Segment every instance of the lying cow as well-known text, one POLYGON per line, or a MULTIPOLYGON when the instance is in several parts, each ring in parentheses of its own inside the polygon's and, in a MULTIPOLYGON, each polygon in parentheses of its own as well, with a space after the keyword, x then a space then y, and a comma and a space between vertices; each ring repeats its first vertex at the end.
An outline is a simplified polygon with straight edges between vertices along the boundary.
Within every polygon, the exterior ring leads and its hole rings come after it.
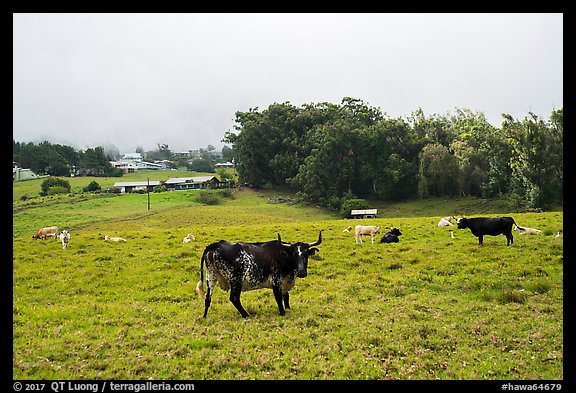
POLYGON ((350 232, 352 230, 352 226, 348 226, 347 228, 343 229, 342 233, 343 232, 350 232))
POLYGON ((452 216, 448 216, 450 217, 442 217, 438 223, 438 227, 450 226, 454 226, 453 222, 451 221, 455 218, 452 216))
POLYGON ((392 230, 388 232, 381 238, 380 243, 397 243, 400 241, 399 240, 398 236, 402 235, 402 234, 398 228, 392 228, 392 230))
POLYGON ((59 236, 62 244, 63 249, 66 249, 68 245, 70 238, 70 234, 68 230, 62 230, 62 231, 59 236))
POLYGON ((525 227, 521 227, 516 225, 516 226, 515 230, 519 232, 519 234, 539 234, 543 231, 533 228, 525 227))
POLYGON ((457 229, 464 229, 469 228, 474 235, 478 237, 479 245, 483 245, 483 236, 487 235, 494 236, 504 234, 507 239, 507 246, 513 243, 512 226, 516 224, 512 217, 504 217, 488 218, 481 217, 477 218, 457 218, 457 229))
POLYGON ((372 244, 374 244, 374 237, 379 234, 380 234, 380 228, 382 227, 376 226, 364 226, 358 225, 356 226, 355 227, 355 236, 356 244, 360 243, 360 244, 364 243, 362 241, 362 236, 365 235, 370 235, 371 237, 372 244))
POLYGON ((107 235, 105 235, 104 240, 106 241, 110 241, 119 242, 119 241, 123 242, 127 242, 124 238, 120 237, 111 237, 107 235))
POLYGON ((196 240, 194 234, 193 236, 190 232, 189 234, 186 234, 188 235, 184 237, 182 243, 186 243, 196 240))
POLYGON ((202 254, 200 269, 200 280, 197 284, 196 291, 201 298, 204 294, 203 286, 204 278, 204 264, 206 264, 206 285, 204 319, 206 317, 211 301, 212 294, 218 281, 224 291, 230 290, 230 301, 244 318, 249 316, 240 301, 240 292, 264 288, 272 288, 275 299, 277 303, 280 315, 285 316, 285 309, 290 309, 289 298, 289 292, 294 286, 297 277, 303 278, 307 276, 308 257, 319 251, 315 246, 320 245, 322 241, 321 230, 317 241, 310 243, 297 242, 293 244, 282 242, 280 233, 277 240, 267 242, 249 243, 220 241, 207 246, 202 254))
POLYGON ((49 236, 53 236, 56 241, 58 234, 58 227, 56 226, 51 226, 49 227, 43 227, 38 229, 35 235, 32 236, 32 239, 36 239, 40 238, 44 239, 49 236))

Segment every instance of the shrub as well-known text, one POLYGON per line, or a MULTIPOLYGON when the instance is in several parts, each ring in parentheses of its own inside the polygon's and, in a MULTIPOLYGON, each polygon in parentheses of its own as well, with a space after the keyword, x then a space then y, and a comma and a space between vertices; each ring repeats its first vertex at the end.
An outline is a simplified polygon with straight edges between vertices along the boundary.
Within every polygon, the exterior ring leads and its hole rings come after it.
POLYGON ((220 189, 217 191, 220 196, 225 198, 229 198, 233 199, 234 198, 232 190, 233 189, 227 188, 223 189, 220 189))
POLYGON ((46 195, 64 194, 69 193, 69 190, 62 186, 54 186, 47 189, 46 195))
POLYGON ((207 191, 199 191, 196 196, 196 198, 197 202, 202 203, 208 205, 215 205, 220 203, 221 201, 219 197, 214 193, 207 191))
MULTIPOLYGON (((40 193, 41 196, 45 196, 49 194, 48 191, 50 188, 57 187, 61 187, 65 189, 65 193, 70 193, 71 187, 68 181, 60 178, 54 177, 50 177, 43 181, 41 185, 42 190, 40 193)), ((63 193, 62 191, 54 192, 53 190, 52 194, 57 193, 63 193)))
POLYGON ((84 187, 83 190, 85 192, 92 192, 96 191, 101 190, 101 186, 95 181, 93 181, 89 183, 88 186, 84 187))
POLYGON ((356 210, 369 209, 370 205, 365 199, 355 198, 353 199, 348 199, 343 202, 341 206, 339 214, 345 218, 350 216, 350 210, 356 210))

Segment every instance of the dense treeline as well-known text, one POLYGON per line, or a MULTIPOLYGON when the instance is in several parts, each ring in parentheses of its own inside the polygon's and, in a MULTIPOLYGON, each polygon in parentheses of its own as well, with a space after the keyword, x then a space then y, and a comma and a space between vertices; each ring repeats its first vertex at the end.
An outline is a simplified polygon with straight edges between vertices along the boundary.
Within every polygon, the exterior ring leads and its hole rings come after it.
POLYGON ((482 114, 465 109, 456 109, 454 114, 425 116, 422 110, 415 111, 406 119, 389 117, 358 99, 344 98, 340 105, 331 103, 307 104, 297 107, 289 103, 274 103, 264 110, 252 109, 246 112, 236 112, 234 132, 227 132, 223 141, 232 145, 240 181, 258 187, 269 185, 286 186, 299 193, 302 199, 338 209, 345 200, 353 198, 375 198, 389 200, 434 196, 474 196, 489 197, 507 195, 520 207, 546 207, 563 201, 563 109, 554 111, 547 121, 532 114, 520 121, 504 114, 501 128, 494 128, 482 114))
POLYGON ((38 144, 17 142, 13 140, 13 160, 17 162, 21 167, 30 169, 39 174, 44 174, 54 176, 64 176, 68 177, 72 173, 79 175, 102 176, 120 176, 124 173, 110 164, 110 159, 105 153, 103 147, 89 148, 83 151, 77 151, 70 146, 57 144, 52 144, 47 141, 42 142, 38 144))

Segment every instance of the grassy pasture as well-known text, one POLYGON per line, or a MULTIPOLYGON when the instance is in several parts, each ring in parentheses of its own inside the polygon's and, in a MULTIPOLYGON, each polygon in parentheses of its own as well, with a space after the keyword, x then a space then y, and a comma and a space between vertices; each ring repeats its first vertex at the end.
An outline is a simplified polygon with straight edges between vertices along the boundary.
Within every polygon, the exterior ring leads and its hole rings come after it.
MULTIPOLYGON (((451 214, 449 201, 427 201, 409 206, 389 206, 398 214, 381 213, 378 218, 358 221, 339 219, 321 209, 266 203, 269 192, 242 191, 218 205, 206 206, 194 201, 194 191, 151 194, 151 209, 147 210, 146 195, 139 194, 88 198, 40 198, 27 205, 14 196, 13 235, 13 375, 15 379, 415 379, 490 379, 563 379, 563 242, 553 236, 563 223, 563 212, 510 213, 518 224, 544 230, 542 235, 515 235, 514 245, 507 248, 505 236, 485 237, 482 248, 469 230, 454 230, 454 240, 447 229, 435 226, 441 216, 451 214), (324 230, 320 252, 309 259, 308 277, 297 280, 286 316, 280 317, 270 289, 242 293, 241 300, 251 317, 243 320, 220 287, 215 291, 207 319, 202 318, 204 304, 194 291, 199 275, 200 255, 207 244, 219 240, 254 241, 273 240, 279 231, 284 241, 315 241, 319 230, 324 230), (341 232, 345 227, 359 223, 400 227, 403 233, 398 244, 355 244, 353 234, 341 232), (67 251, 54 239, 32 241, 31 236, 43 224, 70 229, 72 237, 67 251), (128 243, 104 243, 104 234, 126 237, 128 243), (196 236, 196 242, 180 243, 189 231, 196 236)), ((475 207, 461 205, 460 210, 471 216, 475 207)), ((507 212, 496 209, 482 215, 500 215, 507 212)))

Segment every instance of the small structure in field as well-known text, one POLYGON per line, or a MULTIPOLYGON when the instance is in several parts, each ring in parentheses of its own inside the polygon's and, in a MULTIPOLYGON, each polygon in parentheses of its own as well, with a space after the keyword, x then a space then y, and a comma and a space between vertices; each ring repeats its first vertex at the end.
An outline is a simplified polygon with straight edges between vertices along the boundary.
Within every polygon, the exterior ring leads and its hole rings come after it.
POLYGON ((377 209, 364 209, 360 210, 351 210, 350 217, 356 219, 367 218, 375 218, 377 214, 377 209))

